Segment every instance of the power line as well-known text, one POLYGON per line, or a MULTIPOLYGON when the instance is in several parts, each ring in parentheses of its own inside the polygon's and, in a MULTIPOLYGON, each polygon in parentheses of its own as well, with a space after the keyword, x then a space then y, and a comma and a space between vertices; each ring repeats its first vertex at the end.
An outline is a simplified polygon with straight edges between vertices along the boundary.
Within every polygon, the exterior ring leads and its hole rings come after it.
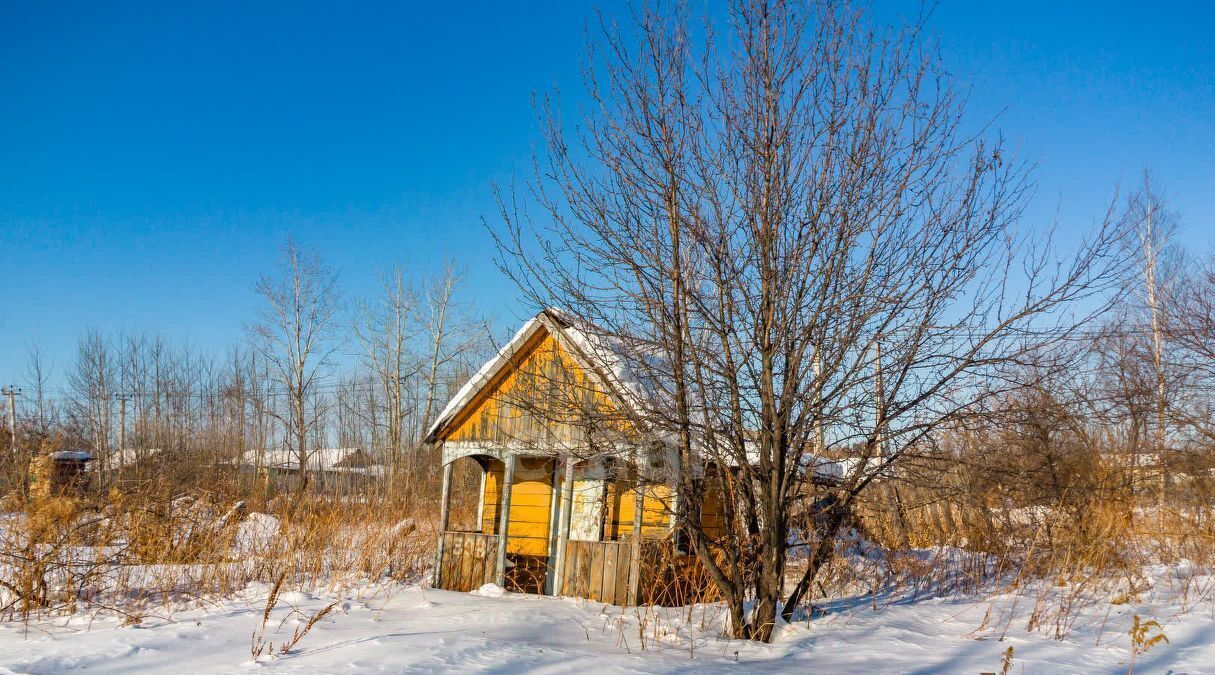
MULTIPOLYGON (((893 337, 893 344, 898 345, 898 334, 921 330, 928 332, 928 339, 955 338, 1015 340, 1021 338, 1065 339, 1072 341, 1091 341, 1115 338, 1151 338, 1155 333, 1149 328, 1131 327, 1080 329, 1045 326, 1038 328, 1027 326, 1003 329, 966 326, 906 326, 883 332, 887 342, 893 337)), ((349 379, 342 375, 318 377, 306 395, 327 395, 345 391, 360 393, 376 392, 385 385, 370 374, 349 379)), ((202 385, 209 389, 201 391, 188 387, 186 391, 136 389, 134 398, 148 400, 216 400, 231 396, 230 383, 202 385)), ((49 392, 52 396, 39 396, 40 401, 55 403, 94 397, 92 393, 63 386, 40 387, 40 393, 49 392)), ((245 398, 266 400, 291 395, 290 391, 272 385, 253 392, 242 392, 245 398)), ((1174 336, 1206 337, 1206 332, 1191 329, 1173 330, 1168 331, 1174 336)), ((2 391, 11 397, 21 395, 21 389, 9 387, 2 391)), ((114 400, 131 394, 110 394, 104 396, 114 400)), ((416 372, 406 377, 417 377, 416 372)), ((10 409, 16 404, 10 400, 10 409)))

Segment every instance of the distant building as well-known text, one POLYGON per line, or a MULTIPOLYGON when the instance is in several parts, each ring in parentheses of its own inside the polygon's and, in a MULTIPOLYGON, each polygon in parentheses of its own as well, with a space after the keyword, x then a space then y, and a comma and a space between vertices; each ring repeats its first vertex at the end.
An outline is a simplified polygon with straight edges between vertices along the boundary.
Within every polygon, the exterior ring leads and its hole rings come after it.
POLYGON ((36 497, 47 497, 65 495, 76 496, 85 494, 88 490, 90 483, 89 463, 94 459, 89 452, 78 450, 64 450, 38 456, 32 461, 30 467, 30 493, 36 497))
MULTIPOLYGON (((341 448, 319 448, 308 453, 303 469, 308 474, 309 482, 319 488, 343 491, 355 491, 381 480, 387 474, 387 467, 379 463, 364 449, 356 447, 341 448)), ((241 470, 258 470, 267 479, 284 488, 300 478, 301 472, 298 453, 288 448, 268 448, 261 451, 253 450, 246 453, 242 462, 241 470)))

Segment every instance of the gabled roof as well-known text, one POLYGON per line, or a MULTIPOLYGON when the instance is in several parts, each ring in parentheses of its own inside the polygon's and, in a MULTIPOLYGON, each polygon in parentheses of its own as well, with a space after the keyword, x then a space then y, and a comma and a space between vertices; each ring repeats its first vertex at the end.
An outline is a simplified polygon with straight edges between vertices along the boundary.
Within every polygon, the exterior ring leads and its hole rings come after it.
MULTIPOLYGON (((357 447, 346 448, 320 448, 310 451, 306 466, 309 471, 330 471, 348 468, 360 468, 368 458, 362 449, 357 447)), ((262 465, 267 468, 286 470, 295 470, 299 468, 298 456, 292 449, 280 447, 276 448, 267 448, 262 451, 262 465)), ((257 464, 257 450, 251 450, 246 453, 244 463, 248 465, 257 464)))
POLYGON ((591 375, 626 414, 639 411, 648 389, 626 367, 621 347, 589 323, 577 321, 560 310, 549 307, 527 321, 519 331, 460 388, 439 414, 426 433, 424 442, 435 443, 443 431, 459 417, 463 410, 475 400, 478 393, 491 383, 506 369, 518 363, 524 355, 520 353, 538 332, 545 330, 572 356, 581 368, 591 375))
POLYGON ((149 462, 158 459, 163 452, 161 448, 133 448, 129 447, 118 451, 113 451, 109 454, 108 459, 111 467, 116 468, 121 468, 137 464, 143 462, 149 462))
POLYGON ((59 461, 79 461, 86 462, 94 459, 89 451, 77 450, 62 450, 50 453, 50 457, 54 460, 59 461))
MULTIPOLYGON (((435 443, 442 433, 460 417, 462 412, 476 401, 478 393, 495 382, 506 369, 523 361, 529 344, 540 331, 547 331, 605 391, 626 415, 641 419, 646 407, 662 400, 661 387, 640 378, 629 367, 624 345, 620 339, 609 335, 592 324, 575 318, 558 309, 548 308, 529 319, 517 333, 463 385, 441 411, 423 439, 428 443, 435 443)), ((805 467, 815 481, 838 482, 856 470, 861 460, 853 458, 830 460, 808 452, 801 455, 805 467)), ((743 441, 747 464, 758 464, 758 444, 752 437, 743 441)), ((864 470, 876 470, 880 465, 880 459, 873 459, 865 464, 864 470)), ((655 360, 654 372, 662 372, 661 364, 655 360)), ((732 461, 729 466, 740 467, 740 462, 732 461)), ((643 352, 642 347, 632 353, 643 352)))

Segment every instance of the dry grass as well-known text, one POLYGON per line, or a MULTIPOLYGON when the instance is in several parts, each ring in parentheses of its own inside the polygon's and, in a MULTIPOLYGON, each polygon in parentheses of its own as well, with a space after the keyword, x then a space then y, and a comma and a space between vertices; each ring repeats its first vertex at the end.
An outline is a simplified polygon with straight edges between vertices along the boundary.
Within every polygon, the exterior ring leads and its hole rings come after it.
POLYGON ((431 563, 435 526, 433 510, 413 499, 395 499, 387 494, 352 497, 314 494, 269 496, 195 488, 184 492, 159 485, 124 492, 112 491, 100 497, 31 499, 11 506, 0 526, 0 620, 29 620, 88 611, 117 613, 135 623, 144 615, 191 603, 204 603, 236 593, 256 582, 269 586, 280 579, 291 588, 341 588, 383 579, 420 580, 431 563))
MULTIPOLYGON (((1136 483, 1122 466, 1099 456, 1089 460, 1084 481, 1044 495, 1036 475, 968 477, 956 464, 918 466, 915 473, 878 484, 858 505, 855 537, 841 539, 833 559, 820 573, 814 594, 818 599, 869 594, 876 605, 883 598, 929 595, 967 595, 979 598, 1017 594, 1020 607, 992 604, 982 627, 1003 634, 1026 615, 1024 628, 1062 639, 1071 632, 1082 609, 1096 605, 1134 603, 1163 569, 1168 571, 1169 591, 1181 613, 1215 595, 1210 579, 1215 570, 1215 494, 1201 481, 1192 481, 1171 493, 1161 509, 1153 492, 1131 489, 1136 483)), ((794 558, 793 571, 805 563, 794 558)))
MULTIPOLYGON (((269 590, 268 613, 283 589, 341 589, 383 579, 422 580, 432 564, 436 510, 424 489, 367 491, 356 496, 275 493, 217 479, 189 489, 157 482, 86 499, 44 498, 9 503, 0 519, 0 620, 30 620, 76 613, 109 613, 136 624, 144 617, 236 594, 256 583, 269 590)), ((819 573, 809 603, 863 597, 874 604, 907 597, 969 596, 979 603, 1015 592, 1018 604, 992 602, 980 629, 1002 635, 1015 628, 1066 638, 1084 609, 1095 603, 1133 603, 1164 568, 1181 612, 1215 597, 1210 575, 1215 566, 1215 520, 1209 491, 1192 486, 1173 495, 1164 509, 1126 487, 1130 482, 1113 467, 1098 465, 1083 491, 1062 491, 1050 503, 1017 491, 1015 483, 968 479, 953 467, 935 477, 923 472, 896 485, 880 485, 856 508, 856 528, 839 540, 835 556, 819 573)), ((704 645, 694 636, 727 624, 703 568, 668 547, 649 547, 644 559, 642 607, 605 610, 603 631, 629 650, 647 650, 658 644, 683 647, 693 654, 704 645)), ((307 621, 299 634, 274 647, 252 638, 253 658, 287 649, 308 631, 307 621)), ((794 553, 788 572, 795 577, 805 563, 794 553)), ((808 620, 816 611, 810 605, 799 616, 808 620)))
POLYGON ((252 660, 256 661, 264 655, 272 657, 288 655, 311 630, 318 623, 332 612, 339 605, 338 601, 332 602, 307 617, 306 621, 294 629, 291 636, 279 644, 277 648, 273 642, 266 642, 265 638, 267 626, 271 616, 279 601, 286 576, 285 572, 277 578, 268 595, 263 611, 261 625, 252 633, 250 653, 252 660))

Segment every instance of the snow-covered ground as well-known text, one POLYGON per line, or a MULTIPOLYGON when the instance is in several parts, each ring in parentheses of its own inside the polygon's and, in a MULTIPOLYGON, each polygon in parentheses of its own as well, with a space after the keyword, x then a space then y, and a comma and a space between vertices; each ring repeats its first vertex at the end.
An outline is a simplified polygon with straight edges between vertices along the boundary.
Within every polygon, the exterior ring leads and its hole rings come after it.
POLYGON ((1006 649, 1013 647, 1012 673, 1126 672, 1133 616, 1159 621, 1170 642, 1157 644, 1136 662, 1136 673, 1215 673, 1215 611, 1206 577, 1184 584, 1186 610, 1169 570, 1162 570, 1153 585, 1125 603, 1078 602, 1069 614, 1071 630, 1064 639, 1054 639, 1053 627, 1026 632, 1027 620, 1052 616, 1030 593, 989 597, 911 599, 859 597, 831 602, 812 620, 781 626, 771 646, 722 639, 719 610, 712 607, 652 610, 645 614, 585 601, 486 592, 463 594, 403 585, 367 585, 357 593, 334 596, 321 591, 283 593, 264 630, 264 642, 278 645, 331 602, 339 603, 286 655, 251 657, 252 636, 260 629, 268 588, 253 584, 238 598, 145 616, 139 623, 124 625, 117 619, 79 616, 30 625, 0 624, 0 673, 49 673, 75 669, 117 673, 293 672, 406 671, 550 672, 555 673, 729 671, 964 673, 999 672, 1006 649))

